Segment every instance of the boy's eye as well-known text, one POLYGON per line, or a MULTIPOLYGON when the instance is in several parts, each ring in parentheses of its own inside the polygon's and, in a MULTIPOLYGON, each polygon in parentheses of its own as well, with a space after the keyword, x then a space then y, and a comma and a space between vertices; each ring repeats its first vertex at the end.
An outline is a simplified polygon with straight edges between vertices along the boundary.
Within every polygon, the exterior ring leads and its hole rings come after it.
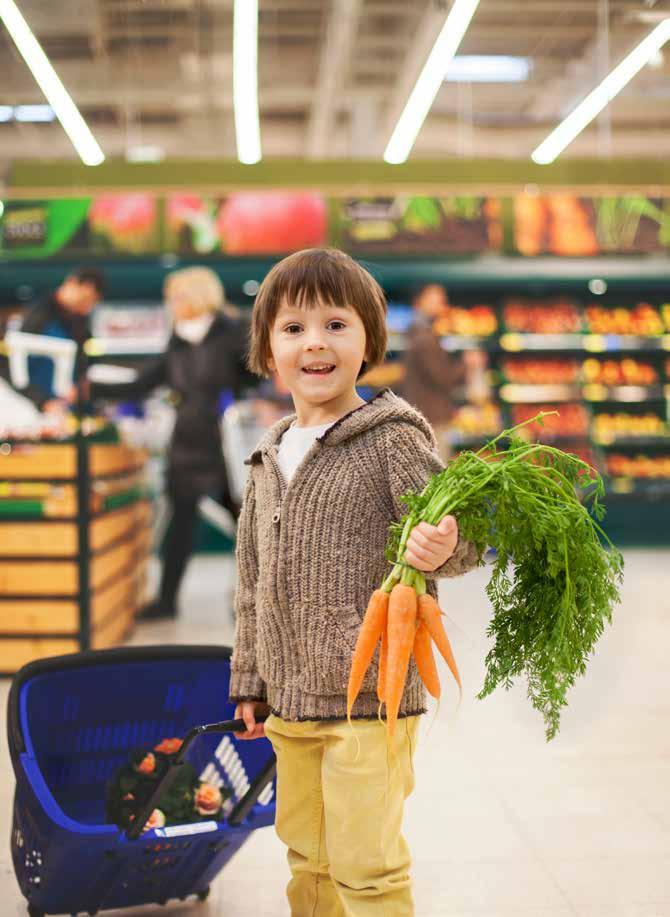
POLYGON ((285 327, 285 331, 291 334, 299 333, 301 330, 301 326, 298 324, 290 324, 285 327))
POLYGON ((337 320, 333 320, 328 324, 329 329, 337 331, 342 329, 346 327, 345 323, 341 321, 337 320))

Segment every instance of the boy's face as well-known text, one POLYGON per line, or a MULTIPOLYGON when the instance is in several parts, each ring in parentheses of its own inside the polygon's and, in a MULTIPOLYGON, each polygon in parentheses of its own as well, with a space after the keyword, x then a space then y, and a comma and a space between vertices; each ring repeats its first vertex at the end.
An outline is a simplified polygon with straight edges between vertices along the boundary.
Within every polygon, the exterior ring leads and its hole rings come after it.
POLYGON ((282 382, 291 393, 297 408, 301 404, 314 406, 336 401, 354 393, 357 378, 366 355, 366 334, 362 320, 353 308, 317 304, 308 310, 283 301, 278 311, 270 333, 271 357, 269 361, 270 369, 277 372, 282 382))

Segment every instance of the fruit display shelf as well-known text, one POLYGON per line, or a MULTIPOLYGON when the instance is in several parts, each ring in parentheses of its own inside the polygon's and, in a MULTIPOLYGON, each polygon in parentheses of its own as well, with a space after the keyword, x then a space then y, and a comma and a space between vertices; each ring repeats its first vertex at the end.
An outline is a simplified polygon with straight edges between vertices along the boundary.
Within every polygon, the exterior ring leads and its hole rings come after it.
MULTIPOLYGON (((530 431, 532 435, 583 456, 603 474, 608 492, 614 499, 635 497, 653 501, 670 499, 670 483, 665 480, 664 456, 670 453, 670 304, 639 303, 630 307, 608 307, 559 299, 545 301, 512 299, 490 307, 497 317, 497 329, 485 335, 458 334, 453 327, 440 339, 443 347, 454 354, 476 348, 488 353, 488 379, 493 395, 487 418, 492 419, 498 409, 501 426, 522 422, 542 410, 558 410, 559 418, 546 418, 545 427, 530 431), (615 456, 638 457, 638 463, 617 461, 615 456)), ((452 437, 454 448, 476 448, 492 430, 484 425, 481 430, 456 428, 452 437)))

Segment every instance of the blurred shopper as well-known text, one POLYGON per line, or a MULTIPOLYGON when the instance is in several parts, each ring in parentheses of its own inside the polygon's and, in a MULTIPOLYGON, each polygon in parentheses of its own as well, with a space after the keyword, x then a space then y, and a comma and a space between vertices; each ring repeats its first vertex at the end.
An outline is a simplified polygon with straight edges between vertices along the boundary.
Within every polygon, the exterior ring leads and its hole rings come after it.
POLYGON ((171 387, 176 409, 176 419, 167 457, 167 494, 171 507, 171 520, 167 531, 159 598, 144 610, 143 618, 175 617, 177 613, 177 595, 193 546, 199 498, 207 495, 216 497, 236 518, 240 509, 231 494, 223 457, 219 419, 223 397, 231 393, 237 398, 252 379, 245 367, 247 327, 238 310, 226 304, 224 290, 218 276, 208 268, 194 267, 174 272, 165 279, 164 294, 174 330, 165 352, 140 371, 136 379, 128 383, 91 385, 91 397, 124 400, 145 396, 159 386, 171 387))
MULTIPOLYGON (((84 372, 86 363, 83 344, 90 335, 90 317, 93 310, 104 294, 104 274, 96 268, 81 268, 68 275, 55 292, 31 307, 25 315, 20 328, 22 332, 73 340, 77 345, 77 356, 75 364, 75 380, 84 372)), ((69 407, 66 400, 54 397, 53 385, 54 373, 53 360, 46 356, 33 355, 28 358, 29 385, 17 391, 32 401, 38 409, 44 412, 65 413, 69 407)))
POLYGON ((445 462, 450 457, 449 428, 455 409, 455 399, 459 391, 463 392, 466 386, 471 385, 475 376, 481 376, 487 357, 480 351, 474 350, 466 351, 460 356, 449 353, 442 348, 439 335, 435 328, 437 321, 448 317, 450 305, 446 290, 440 284, 431 284, 421 288, 412 301, 414 316, 407 335, 407 343, 404 355, 405 379, 402 388, 402 396, 420 411, 429 421, 435 432, 441 456, 445 462))

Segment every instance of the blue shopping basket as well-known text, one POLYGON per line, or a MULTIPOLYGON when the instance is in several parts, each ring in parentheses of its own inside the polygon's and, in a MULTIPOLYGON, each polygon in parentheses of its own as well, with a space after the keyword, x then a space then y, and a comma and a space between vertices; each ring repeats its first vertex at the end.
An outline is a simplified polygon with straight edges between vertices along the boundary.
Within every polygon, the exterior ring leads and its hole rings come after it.
POLYGON ((8 742, 16 780, 11 841, 14 869, 31 917, 47 914, 71 914, 157 903, 194 894, 205 900, 212 880, 255 829, 274 824, 276 762, 268 739, 240 742, 230 733, 245 729, 241 720, 231 720, 234 708, 228 701, 231 650, 225 647, 170 646, 166 647, 134 647, 74 654, 33 662, 21 669, 13 680, 8 703, 8 742), (105 786, 135 747, 152 746, 171 736, 185 738, 179 753, 129 832, 105 822, 105 786), (201 779, 230 790, 225 820, 140 831, 174 778, 183 759, 193 766, 201 779))

